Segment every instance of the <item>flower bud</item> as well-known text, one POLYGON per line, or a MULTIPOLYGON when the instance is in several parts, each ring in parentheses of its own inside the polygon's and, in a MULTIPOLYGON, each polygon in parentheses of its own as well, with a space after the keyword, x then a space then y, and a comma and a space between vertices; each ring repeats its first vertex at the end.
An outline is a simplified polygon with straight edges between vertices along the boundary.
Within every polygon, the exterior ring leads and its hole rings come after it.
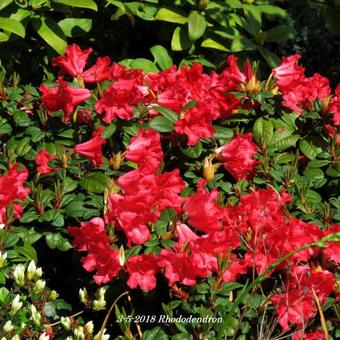
POLYGON ((6 252, 2 253, 0 250, 0 268, 3 267, 3 266, 5 262, 7 257, 7 253, 6 252))
POLYGON ((79 297, 81 302, 86 305, 88 301, 88 296, 86 288, 82 289, 80 287, 79 292, 79 297))
POLYGON ((52 290, 50 293, 50 300, 52 300, 52 301, 57 299, 59 295, 55 290, 52 290))
POLYGON ((41 314, 39 313, 34 305, 32 305, 30 306, 31 314, 31 320, 36 324, 34 325, 40 326, 41 314))
POLYGON ((102 287, 97 291, 97 295, 99 299, 101 299, 105 300, 105 294, 107 289, 106 287, 102 287))
POLYGON ((14 328, 14 327, 11 320, 9 320, 4 324, 3 328, 2 328, 5 333, 7 333, 11 332, 14 328))
POLYGON ((122 266, 124 266, 126 258, 125 255, 125 251, 123 246, 122 244, 119 250, 119 254, 118 258, 119 260, 119 264, 122 266))
POLYGON ((71 327, 71 319, 68 317, 61 317, 61 320, 60 321, 63 326, 66 330, 69 330, 71 327))
POLYGON ((36 269, 35 273, 34 278, 37 279, 41 278, 42 274, 42 268, 40 267, 36 269))
POLYGON ((18 335, 13 335, 15 336, 11 337, 11 340, 20 340, 20 336, 18 335))
POLYGON ((28 280, 32 280, 34 278, 36 270, 37 269, 34 261, 32 259, 29 264, 27 268, 26 276, 28 280))
POLYGON ((5 228, 5 224, 1 223, 0 224, 0 230, 1 230, 5 228))
POLYGON ((94 330, 94 326, 92 321, 87 322, 84 326, 84 333, 87 335, 92 335, 94 330))
POLYGON ((82 326, 78 326, 74 331, 74 339, 77 340, 85 340, 85 336, 84 331, 82 326))
POLYGON ((98 311, 104 309, 106 306, 106 301, 102 299, 98 299, 100 300, 93 300, 92 307, 94 311, 98 311))
POLYGON ((44 289, 46 285, 46 281, 40 279, 38 280, 37 280, 33 288, 33 292, 36 294, 37 294, 41 293, 44 289))
POLYGON ((20 301, 20 296, 18 295, 16 295, 12 302, 11 309, 11 313, 12 315, 16 314, 17 311, 22 307, 23 303, 21 302, 20 301))
POLYGON ((25 267, 21 264, 20 264, 15 267, 13 274, 15 281, 19 286, 24 286, 25 284, 25 267))

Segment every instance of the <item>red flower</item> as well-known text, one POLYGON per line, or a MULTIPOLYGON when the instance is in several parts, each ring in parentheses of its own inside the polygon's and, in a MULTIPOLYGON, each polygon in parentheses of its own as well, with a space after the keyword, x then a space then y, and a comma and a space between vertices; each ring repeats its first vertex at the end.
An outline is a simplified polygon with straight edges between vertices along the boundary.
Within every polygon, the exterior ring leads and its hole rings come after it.
POLYGON ((188 216, 188 223, 193 227, 197 229, 205 232, 209 232, 217 230, 222 226, 222 220, 224 213, 222 208, 218 205, 217 200, 219 196, 219 192, 215 189, 211 192, 208 191, 203 188, 198 188, 196 193, 193 195, 188 197, 184 206, 183 210, 188 216))
POLYGON ((127 148, 125 155, 127 159, 136 163, 141 167, 146 168, 146 167, 156 170, 158 169, 163 158, 163 153, 160 142, 160 134, 157 132, 151 129, 146 130, 140 129, 137 136, 131 138, 131 142, 127 148))
POLYGON ((81 144, 77 144, 75 147, 75 151, 80 155, 86 157, 90 159, 93 165, 98 167, 104 164, 103 163, 102 145, 106 143, 105 139, 101 137, 101 132, 103 131, 103 127, 102 127, 97 130, 93 132, 92 136, 93 138, 86 142, 81 144))
POLYGON ((237 180, 243 180, 251 178, 254 172, 255 166, 259 165, 259 161, 255 160, 254 157, 258 150, 258 148, 255 143, 252 142, 252 133, 248 133, 233 138, 228 144, 226 144, 217 151, 219 159, 223 161, 225 169, 237 180))
POLYGON ((104 81, 113 79, 113 67, 109 65, 111 64, 111 59, 108 57, 99 57, 96 62, 97 63, 82 73, 81 76, 83 79, 85 83, 91 83, 102 82, 104 81))
POLYGON ((35 162, 37 166, 37 172, 40 174, 47 174, 58 170, 58 168, 54 168, 50 166, 49 167, 49 162, 58 158, 57 155, 51 156, 48 151, 49 150, 42 150, 38 152, 35 159, 35 162))
POLYGON ((304 333, 306 332, 299 330, 301 331, 294 332, 293 337, 292 335, 292 340, 323 340, 325 339, 325 335, 323 331, 317 329, 311 332, 307 333, 304 333))
POLYGON ((94 105, 98 113, 101 114, 105 112, 103 119, 104 122, 109 123, 117 117, 127 120, 131 120, 133 117, 133 111, 134 113, 133 105, 137 106, 141 101, 143 99, 144 95, 143 91, 139 88, 139 81, 136 77, 135 79, 127 79, 119 80, 114 83, 107 88, 104 93, 102 98, 94 105))
MULTIPOLYGON (((328 258, 337 263, 340 263, 340 242, 327 242, 327 246, 323 251, 323 252, 328 258)), ((340 223, 329 228, 324 231, 324 236, 331 235, 331 234, 340 232, 340 223)))
POLYGON ((126 270, 130 275, 127 283, 130 288, 137 288, 137 286, 144 290, 148 291, 154 289, 156 286, 156 278, 155 276, 159 269, 156 256, 151 254, 145 255, 147 254, 141 254, 143 255, 130 256, 126 264, 126 270))
POLYGON ((59 66, 61 75, 67 74, 73 77, 75 77, 83 72, 83 70, 86 66, 89 55, 93 52, 92 48, 83 51, 78 45, 74 44, 68 46, 66 50, 66 54, 63 56, 54 57, 52 60, 52 66, 59 66))
POLYGON ((289 86, 295 81, 297 81, 305 77, 304 74, 305 71, 304 68, 298 65, 298 61, 302 56, 298 54, 286 57, 283 57, 281 65, 273 69, 273 73, 276 80, 281 89, 289 86))
POLYGON ((42 104, 48 111, 52 112, 60 110, 64 111, 63 122, 69 122, 76 107, 78 105, 91 97, 91 93, 89 89, 84 89, 71 87, 68 83, 60 79, 57 81, 58 85, 52 88, 48 88, 47 86, 43 85, 40 86, 39 89, 42 93, 42 104))

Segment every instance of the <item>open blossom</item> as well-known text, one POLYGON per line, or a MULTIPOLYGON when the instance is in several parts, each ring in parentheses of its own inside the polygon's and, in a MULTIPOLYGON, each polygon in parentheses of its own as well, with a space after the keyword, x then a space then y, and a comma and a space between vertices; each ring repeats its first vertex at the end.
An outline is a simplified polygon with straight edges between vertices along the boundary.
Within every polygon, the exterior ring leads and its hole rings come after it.
POLYGON ((64 111, 63 121, 68 123, 71 119, 73 113, 78 105, 91 97, 91 91, 87 89, 71 87, 68 83, 60 79, 57 82, 57 86, 50 88, 42 84, 39 88, 42 94, 42 104, 48 111, 52 112, 60 110, 64 111))
POLYGON ((218 158, 224 162, 224 166, 227 171, 237 180, 243 180, 248 179, 252 176, 254 172, 254 168, 259 165, 259 161, 255 160, 254 157, 258 150, 258 148, 255 143, 252 142, 252 133, 248 133, 233 138, 230 142, 224 145, 224 146, 217 150, 218 158))
POLYGON ((48 150, 42 150, 38 152, 35 159, 35 162, 37 166, 37 172, 40 174, 47 174, 58 170, 58 168, 54 168, 49 165, 49 162, 58 158, 57 155, 51 156, 48 150))
POLYGON ((93 52, 92 47, 86 50, 82 50, 78 45, 74 44, 68 46, 66 50, 66 54, 63 56, 54 57, 52 60, 52 66, 59 66, 61 74, 67 74, 74 77, 82 73, 87 63, 89 55, 93 52))
POLYGON ((81 144, 77 144, 75 147, 75 151, 80 155, 86 157, 90 159, 93 165, 98 167, 104 164, 103 163, 102 145, 106 143, 105 139, 101 137, 101 133, 104 129, 102 127, 97 130, 93 132, 92 137, 93 138, 86 142, 81 144))

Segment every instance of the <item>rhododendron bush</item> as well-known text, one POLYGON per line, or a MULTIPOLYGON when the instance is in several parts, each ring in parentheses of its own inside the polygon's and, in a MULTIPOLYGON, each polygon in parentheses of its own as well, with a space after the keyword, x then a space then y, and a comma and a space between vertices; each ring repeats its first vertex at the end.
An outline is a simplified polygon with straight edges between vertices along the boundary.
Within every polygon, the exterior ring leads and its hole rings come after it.
MULTIPOLYGON (((70 298, 68 291, 79 291, 83 305, 73 304, 73 312, 85 311, 84 320, 95 318, 94 327, 99 332, 105 328, 112 339, 122 334, 125 338, 204 339, 267 339, 281 336, 295 339, 327 339, 339 337, 340 264, 340 88, 331 89, 328 80, 319 74, 307 76, 296 55, 283 58, 280 66, 261 78, 259 66, 246 61, 241 64, 233 54, 227 58, 224 70, 207 74, 200 63, 180 68, 173 66, 157 73, 128 68, 105 57, 90 62, 92 49, 82 50, 78 45, 70 45, 65 55, 53 58, 52 63, 58 74, 55 81, 43 84, 38 89, 14 85, 0 88, 2 103, 0 122, 1 167, 0 186, 0 254, 8 254, 0 264, 0 284, 7 287, 13 274, 10 263, 35 261, 47 269, 47 286, 59 289, 61 299, 38 304, 38 312, 44 313, 44 320, 33 325, 38 331, 33 335, 54 338, 79 338, 79 326, 88 340, 92 333, 73 320, 74 334, 63 317, 70 314, 61 302, 70 298), (189 317, 202 318, 195 322, 166 321, 165 315, 171 318, 189 317), (104 289, 96 298, 90 294, 98 285, 107 289, 105 306, 104 289)), ((0 329, 0 336, 27 334, 32 317, 19 315, 11 310, 14 326, 0 329)), ((0 288, 0 311, 5 311, 6 307, 0 288)), ((0 326, 8 320, 0 316, 0 326)))

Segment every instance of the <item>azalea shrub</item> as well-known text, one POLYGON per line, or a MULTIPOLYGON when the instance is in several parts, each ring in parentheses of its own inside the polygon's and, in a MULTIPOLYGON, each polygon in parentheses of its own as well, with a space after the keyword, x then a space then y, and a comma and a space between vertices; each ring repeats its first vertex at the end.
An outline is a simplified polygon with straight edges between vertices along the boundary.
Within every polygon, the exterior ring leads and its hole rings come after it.
POLYGON ((42 84, 38 89, 13 83, 1 86, 0 147, 0 252, 0 335, 21 338, 29 322, 30 337, 63 339, 88 339, 105 337, 117 338, 208 339, 266 339, 283 336, 294 339, 327 339, 339 337, 340 261, 340 87, 332 90, 327 79, 318 73, 307 77, 297 55, 285 57, 266 79, 259 79, 259 65, 246 61, 242 66, 234 55, 228 56, 225 69, 219 73, 206 73, 201 63, 180 67, 172 66, 160 72, 131 68, 111 61, 109 57, 99 57, 92 66, 88 61, 93 49, 83 50, 76 44, 68 46, 66 54, 52 59, 57 75, 55 81, 42 84), (81 303, 67 304, 70 290, 79 292, 81 303), (35 262, 44 267, 46 283, 30 272, 37 271, 35 262), (58 281, 64 283, 58 286, 59 299, 47 289, 43 296, 39 295, 44 287, 55 287, 58 281), (21 317, 13 318, 23 304, 28 306, 21 317), (71 315, 84 312, 79 321, 71 315), (16 300, 10 306, 9 296, 16 300))

